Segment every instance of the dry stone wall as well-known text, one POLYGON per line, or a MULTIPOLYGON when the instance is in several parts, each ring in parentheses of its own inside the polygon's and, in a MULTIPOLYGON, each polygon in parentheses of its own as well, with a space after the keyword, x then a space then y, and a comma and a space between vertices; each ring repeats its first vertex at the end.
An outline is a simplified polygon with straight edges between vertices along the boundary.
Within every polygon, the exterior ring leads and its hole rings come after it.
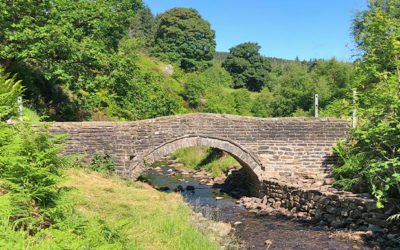
POLYGON ((228 115, 199 113, 172 116, 132 122, 73 122, 55 123, 49 130, 54 133, 68 133, 70 136, 65 147, 65 154, 81 154, 86 155, 88 161, 95 153, 108 152, 116 159, 117 173, 125 177, 136 178, 152 163, 163 156, 180 148, 199 145, 216 147, 228 152, 241 162, 252 175, 255 182, 263 180, 280 180, 290 183, 308 182, 315 183, 322 181, 330 175, 330 167, 335 160, 331 152, 332 146, 340 137, 344 136, 348 128, 348 121, 331 118, 259 118, 228 115))
POLYGON ((307 185, 289 185, 283 182, 269 181, 264 181, 261 187, 260 194, 260 198, 250 197, 244 197, 237 202, 251 211, 261 215, 267 214, 274 215, 278 214, 303 220, 321 223, 331 228, 344 228, 358 233, 365 241, 374 242, 373 245, 390 246, 388 249, 399 249, 400 245, 400 229, 398 222, 386 220, 389 216, 400 212, 398 202, 393 201, 386 204, 384 208, 377 208, 376 201, 363 195, 355 194, 338 190, 330 185, 323 185, 319 187, 311 187, 307 185))

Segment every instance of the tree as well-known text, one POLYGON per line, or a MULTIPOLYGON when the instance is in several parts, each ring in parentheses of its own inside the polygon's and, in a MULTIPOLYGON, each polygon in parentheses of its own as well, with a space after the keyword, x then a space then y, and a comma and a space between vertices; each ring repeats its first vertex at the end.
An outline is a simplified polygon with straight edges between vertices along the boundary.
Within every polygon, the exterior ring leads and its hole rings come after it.
POLYGON ((358 13, 353 23, 353 32, 357 46, 360 51, 360 57, 356 64, 356 75, 358 94, 358 106, 359 122, 346 141, 340 142, 336 148, 336 152, 340 157, 340 164, 333 170, 339 182, 346 189, 371 192, 377 199, 377 206, 382 207, 387 198, 400 198, 400 192, 400 87, 400 0, 371 0, 367 10, 358 13))
POLYGON ((263 88, 253 102, 252 109, 252 113, 257 117, 271 117, 272 115, 272 111, 271 104, 273 97, 268 88, 263 88))
POLYGON ((157 20, 153 15, 149 7, 143 6, 134 16, 132 19, 129 34, 131 38, 138 39, 141 46, 148 47, 152 45, 157 27, 157 20))
POLYGON ((271 70, 271 66, 269 60, 259 54, 259 50, 261 47, 256 43, 249 42, 240 44, 230 49, 230 52, 227 58, 223 63, 222 66, 230 73, 233 78, 235 88, 240 88, 245 87, 252 91, 260 91, 264 85, 265 87, 269 80, 269 73, 271 70))
MULTIPOLYGON (((0 60, 0 64, 5 68, 6 72, 17 73, 17 77, 26 87, 26 95, 34 104, 35 108, 40 107, 51 120, 85 120, 97 115, 108 118, 115 117, 126 119, 143 119, 161 115, 172 114, 178 106, 167 91, 161 87, 151 75, 144 73, 138 68, 138 64, 135 41, 127 38, 132 19, 143 3, 139 0, 109 0, 95 1, 79 0, 29 1, 17 0, 12 2, 0 0, 0 60)), ((141 16, 144 20, 151 19, 151 13, 144 8, 141 16)), ((146 25, 142 28, 147 31, 148 27, 146 25)))
POLYGON ((313 92, 313 83, 309 73, 307 73, 308 67, 299 62, 294 62, 286 65, 282 67, 283 72, 275 80, 274 86, 272 91, 271 91, 274 97, 271 103, 272 110, 273 110, 272 114, 276 117, 289 116, 299 108, 303 110, 308 110, 312 107, 313 99, 315 92, 313 92))
POLYGON ((152 53, 161 59, 173 63, 177 63, 183 70, 190 71, 210 66, 214 56, 216 43, 215 42, 215 32, 210 27, 210 23, 204 20, 196 10, 188 8, 174 8, 158 16, 160 23, 155 36, 155 44, 152 53))
POLYGON ((234 107, 238 115, 249 116, 251 116, 252 101, 251 99, 250 92, 246 89, 238 89, 238 90, 232 93, 233 97, 235 101, 235 105, 234 107))

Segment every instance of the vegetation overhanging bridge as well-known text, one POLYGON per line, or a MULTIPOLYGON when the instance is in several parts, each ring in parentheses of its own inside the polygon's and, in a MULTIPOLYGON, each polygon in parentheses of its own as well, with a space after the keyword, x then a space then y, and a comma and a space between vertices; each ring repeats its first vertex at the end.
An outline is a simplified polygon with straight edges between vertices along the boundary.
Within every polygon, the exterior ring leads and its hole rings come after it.
POLYGON ((330 173, 331 165, 335 163, 335 158, 331 151, 333 145, 341 137, 345 135, 348 128, 348 121, 341 120, 334 118, 259 118, 220 114, 193 113, 131 122, 57 122, 49 129, 53 133, 66 133, 70 135, 64 150, 64 154, 84 154, 88 162, 94 154, 108 152, 116 161, 116 172, 123 177, 135 179, 152 164, 164 156, 171 153, 180 148, 195 146, 207 146, 221 149, 229 153, 241 163, 250 175, 255 187, 264 180, 277 180, 284 181, 289 184, 301 181, 323 181, 330 173))

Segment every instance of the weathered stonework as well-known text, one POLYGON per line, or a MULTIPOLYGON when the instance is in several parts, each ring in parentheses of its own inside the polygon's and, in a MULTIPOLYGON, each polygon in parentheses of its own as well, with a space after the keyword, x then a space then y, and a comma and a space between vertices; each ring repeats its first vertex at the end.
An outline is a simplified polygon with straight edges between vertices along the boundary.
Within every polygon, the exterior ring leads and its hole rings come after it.
POLYGON ((69 154, 81 154, 86 155, 88 161, 97 152, 108 152, 116 159, 117 173, 124 177, 137 178, 152 163, 180 148, 199 145, 219 148, 229 153, 242 163, 251 176, 255 186, 260 184, 262 180, 282 180, 289 184, 301 182, 315 182, 323 180, 330 175, 330 167, 335 160, 331 152, 332 146, 340 137, 344 136, 348 128, 348 121, 331 118, 259 118, 228 115, 198 113, 172 116, 132 122, 73 122, 55 123, 49 130, 54 133, 69 133, 64 153, 69 154))
POLYGON ((306 185, 299 185, 293 186, 283 182, 271 181, 264 181, 261 186, 260 193, 260 198, 252 197, 244 197, 237 202, 251 211, 260 214, 282 214, 291 217, 296 217, 302 220, 317 222, 322 222, 331 228, 343 228, 360 233, 366 241, 374 241, 373 245, 390 246, 388 249, 399 249, 400 245, 400 239, 398 223, 395 221, 388 221, 387 218, 391 215, 399 213, 398 202, 393 201, 386 204, 384 208, 377 208, 375 200, 351 193, 338 190, 329 185, 325 185, 321 187, 312 188, 306 185))

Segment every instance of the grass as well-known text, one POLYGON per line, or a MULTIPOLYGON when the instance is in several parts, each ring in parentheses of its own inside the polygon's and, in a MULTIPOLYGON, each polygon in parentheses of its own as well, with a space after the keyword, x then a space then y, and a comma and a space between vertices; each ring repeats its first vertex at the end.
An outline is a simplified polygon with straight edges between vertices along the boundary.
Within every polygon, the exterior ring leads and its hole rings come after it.
POLYGON ((137 182, 127 182, 115 176, 109 176, 95 172, 89 173, 83 170, 73 169, 69 171, 69 176, 65 186, 72 188, 77 210, 86 217, 91 218, 99 218, 117 225, 120 224, 127 224, 124 228, 127 230, 128 238, 135 243, 136 248, 141 249, 218 249, 218 245, 203 234, 190 221, 191 210, 182 200, 181 196, 177 194, 170 194, 159 192, 146 184, 137 182))
POLYGON ((33 122, 37 123, 35 122, 40 122, 40 118, 38 114, 34 111, 33 110, 26 107, 23 107, 23 119, 26 121, 33 122))
POLYGON ((172 158, 176 159, 180 162, 184 164, 187 168, 196 169, 200 164, 207 156, 207 149, 209 148, 202 146, 197 146, 193 147, 189 147, 176 150, 173 154, 171 154, 172 158))
POLYGON ((231 166, 236 165, 240 165, 233 157, 227 154, 224 154, 223 156, 218 159, 213 161, 209 163, 204 166, 205 170, 209 172, 214 176, 220 176, 228 170, 231 166))
POLYGON ((194 147, 189 147, 180 149, 174 152, 171 156, 175 159, 182 163, 187 167, 193 169, 198 169, 202 168, 209 172, 214 176, 220 176, 230 168, 234 165, 239 166, 241 165, 231 156, 225 152, 203 146, 196 146, 194 147))

